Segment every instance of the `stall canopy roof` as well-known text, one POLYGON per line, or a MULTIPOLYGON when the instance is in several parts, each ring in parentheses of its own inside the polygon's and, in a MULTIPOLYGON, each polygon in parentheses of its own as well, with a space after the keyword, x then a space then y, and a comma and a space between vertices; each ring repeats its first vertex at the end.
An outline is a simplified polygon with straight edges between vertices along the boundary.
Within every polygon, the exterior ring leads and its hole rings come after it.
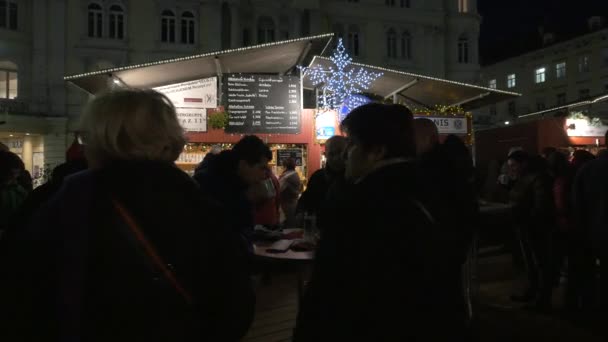
POLYGON ((83 74, 66 76, 64 80, 68 81, 88 92, 94 94, 101 92, 111 87, 112 83, 116 80, 129 87, 138 88, 148 88, 215 76, 222 73, 249 73, 272 74, 284 74, 289 72, 299 65, 309 64, 313 56, 323 54, 334 34, 319 35, 247 47, 190 56, 103 70, 83 74))
MULTIPOLYGON (((301 65, 329 67, 332 63, 330 59, 322 56, 327 49, 334 34, 326 34, 209 53, 120 67, 64 77, 64 79, 92 94, 96 94, 110 88, 115 81, 132 88, 147 88, 177 83, 229 73, 288 74, 301 65)), ((466 110, 471 110, 519 96, 520 94, 421 75, 369 65, 353 63, 348 67, 359 67, 384 74, 373 83, 369 92, 388 98, 396 94, 413 106, 430 107, 437 105, 460 105, 466 110)), ((303 82, 305 88, 315 88, 306 77, 303 82)))
MULTIPOLYGON (((345 71, 352 67, 363 68, 375 72, 380 72, 384 74, 374 82, 368 92, 388 98, 396 94, 402 99, 414 106, 431 108, 435 105, 453 106, 458 105, 467 110, 473 110, 512 98, 521 96, 520 94, 442 79, 374 66, 357 63, 351 63, 345 71)), ((328 58, 319 56, 315 56, 308 67, 320 66, 326 69, 334 63, 328 58)), ((304 88, 314 88, 309 79, 304 78, 304 88)))

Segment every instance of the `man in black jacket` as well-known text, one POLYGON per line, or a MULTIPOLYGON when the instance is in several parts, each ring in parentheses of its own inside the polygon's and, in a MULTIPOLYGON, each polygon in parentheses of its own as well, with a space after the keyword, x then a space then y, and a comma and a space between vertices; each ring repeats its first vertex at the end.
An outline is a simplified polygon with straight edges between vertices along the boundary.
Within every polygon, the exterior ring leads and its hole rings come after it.
POLYGON ((431 270, 425 267, 425 254, 431 241, 425 237, 429 222, 419 201, 415 200, 416 167, 414 162, 415 148, 411 113, 406 107, 395 105, 369 104, 356 109, 341 123, 348 136, 346 175, 353 185, 340 189, 341 201, 333 204, 334 212, 328 219, 331 229, 323 235, 317 252, 313 273, 302 303, 295 332, 295 341, 413 341, 429 337, 432 310, 426 306, 427 293, 425 287, 431 270))
POLYGON ((454 335, 465 333, 467 317, 462 279, 462 267, 466 260, 467 253, 472 242, 473 232, 478 210, 478 206, 473 183, 473 165, 469 150, 459 138, 453 135, 448 136, 444 143, 440 143, 438 128, 432 120, 421 118, 414 121, 419 170, 418 194, 421 200, 437 222, 437 233, 433 256, 435 273, 435 278, 430 284, 429 290, 433 291, 432 299, 437 307, 444 308, 436 312, 437 322, 447 330, 453 331, 454 335))
POLYGON ((199 183, 202 193, 221 204, 226 210, 227 214, 225 218, 228 227, 248 240, 254 226, 252 203, 248 200, 246 192, 250 185, 255 184, 265 179, 268 162, 272 159, 272 153, 266 144, 258 137, 251 135, 243 138, 230 150, 222 152, 209 161, 207 167, 199 169, 193 178, 199 183))

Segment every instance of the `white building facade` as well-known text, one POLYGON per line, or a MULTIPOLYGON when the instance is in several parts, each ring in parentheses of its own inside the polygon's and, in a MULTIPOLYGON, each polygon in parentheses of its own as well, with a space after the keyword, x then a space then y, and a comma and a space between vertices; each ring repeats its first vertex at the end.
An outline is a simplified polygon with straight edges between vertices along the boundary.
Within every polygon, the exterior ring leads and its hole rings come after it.
POLYGON ((480 126, 492 127, 515 121, 539 119, 547 115, 565 115, 570 105, 576 105, 572 109, 588 111, 591 116, 608 119, 608 109, 603 101, 589 106, 580 106, 579 103, 597 99, 608 93, 608 29, 602 29, 591 25, 595 20, 590 20, 590 32, 586 34, 570 40, 550 45, 554 37, 549 34, 544 36, 547 47, 491 65, 482 67, 479 85, 522 93, 520 98, 498 104, 481 109, 475 113, 476 123, 480 126))
POLYGON ((475 0, 209 0, 205 1, 183 0, 7 0, 0 3, 0 140, 21 156, 29 170, 34 172, 61 162, 78 126, 78 119, 88 95, 63 81, 63 76, 149 61, 238 47, 329 32, 334 32, 343 38, 348 51, 356 61, 466 82, 477 82, 479 70, 478 45, 480 19, 475 0))

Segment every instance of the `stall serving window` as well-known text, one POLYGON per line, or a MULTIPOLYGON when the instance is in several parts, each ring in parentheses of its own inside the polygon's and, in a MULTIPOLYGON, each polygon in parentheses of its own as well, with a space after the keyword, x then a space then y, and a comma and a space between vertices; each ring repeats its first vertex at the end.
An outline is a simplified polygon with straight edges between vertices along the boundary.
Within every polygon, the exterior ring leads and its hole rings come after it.
MULTIPOLYGON (((269 144, 273 157, 269 164, 273 173, 278 177, 283 173, 284 169, 282 165, 283 159, 291 157, 296 161, 296 170, 305 185, 307 170, 307 160, 308 152, 305 144, 269 144)), ((188 143, 176 161, 177 166, 192 176, 198 164, 200 164, 208 153, 211 153, 213 149, 222 150, 232 149, 233 144, 225 143, 188 143)))

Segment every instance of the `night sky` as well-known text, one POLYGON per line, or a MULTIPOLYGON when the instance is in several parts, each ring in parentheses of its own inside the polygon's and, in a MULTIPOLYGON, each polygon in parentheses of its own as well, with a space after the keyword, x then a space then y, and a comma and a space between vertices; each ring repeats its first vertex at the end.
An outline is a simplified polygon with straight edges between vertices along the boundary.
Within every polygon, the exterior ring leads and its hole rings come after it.
POLYGON ((608 24, 608 0, 573 0, 569 1, 561 0, 478 0, 478 8, 483 18, 481 27, 480 50, 482 65, 488 65, 541 47, 541 41, 538 27, 543 26, 546 32, 554 32, 558 41, 587 32, 587 19, 593 15, 603 16, 608 24))

